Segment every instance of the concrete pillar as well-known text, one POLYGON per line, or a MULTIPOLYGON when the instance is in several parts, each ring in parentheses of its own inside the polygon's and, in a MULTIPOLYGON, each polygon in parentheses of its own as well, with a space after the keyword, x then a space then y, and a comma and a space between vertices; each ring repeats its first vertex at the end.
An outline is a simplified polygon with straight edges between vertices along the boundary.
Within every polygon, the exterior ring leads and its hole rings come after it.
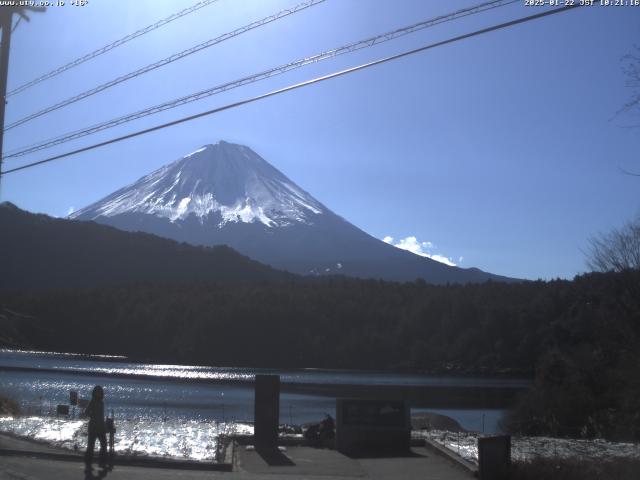
POLYGON ((256 375, 255 380, 254 439, 255 445, 265 448, 276 448, 278 437, 279 415, 280 377, 277 375, 256 375))
POLYGON ((478 458, 479 468, 478 475, 481 480, 508 480, 511 461, 511 436, 494 436, 490 437, 478 438, 478 458))

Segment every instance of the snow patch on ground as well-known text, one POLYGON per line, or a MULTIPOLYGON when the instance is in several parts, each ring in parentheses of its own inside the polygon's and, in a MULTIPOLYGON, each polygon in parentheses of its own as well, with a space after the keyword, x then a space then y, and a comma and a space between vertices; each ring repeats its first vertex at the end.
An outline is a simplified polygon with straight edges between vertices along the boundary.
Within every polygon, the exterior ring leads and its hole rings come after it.
MULTIPOLYGON (((159 456, 202 461, 215 461, 218 445, 218 440, 221 435, 240 434, 252 435, 254 426, 242 423, 218 422, 212 420, 156 419, 116 419, 116 432, 114 446, 116 453, 128 455, 151 456, 159 456)), ((87 443, 87 421, 64 419, 41 416, 29 416, 25 417, 0 417, 0 431, 21 437, 46 443, 52 446, 73 451, 85 451, 87 443)))
MULTIPOLYGON (((545 437, 512 436, 512 460, 528 460, 541 457, 608 459, 615 457, 634 458, 640 459, 640 444, 617 442, 612 442, 602 439, 569 439, 545 437)), ((438 443, 467 460, 478 464, 478 457, 477 440, 480 434, 472 433, 462 433, 432 430, 433 431, 415 431, 411 433, 414 438, 427 438, 438 443)))

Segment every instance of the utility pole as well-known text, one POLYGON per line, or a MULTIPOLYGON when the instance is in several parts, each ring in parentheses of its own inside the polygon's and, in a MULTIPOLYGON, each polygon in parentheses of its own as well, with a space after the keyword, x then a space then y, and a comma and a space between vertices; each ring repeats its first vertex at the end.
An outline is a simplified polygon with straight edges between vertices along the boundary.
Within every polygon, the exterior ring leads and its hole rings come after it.
POLYGON ((0 6, 0 27, 2 31, 1 37, 0 54, 0 183, 2 179, 2 163, 5 116, 7 83, 9 62, 10 46, 13 18, 14 13, 19 15, 21 19, 28 21, 30 20, 26 13, 27 11, 36 12, 42 12, 46 10, 46 7, 0 6))

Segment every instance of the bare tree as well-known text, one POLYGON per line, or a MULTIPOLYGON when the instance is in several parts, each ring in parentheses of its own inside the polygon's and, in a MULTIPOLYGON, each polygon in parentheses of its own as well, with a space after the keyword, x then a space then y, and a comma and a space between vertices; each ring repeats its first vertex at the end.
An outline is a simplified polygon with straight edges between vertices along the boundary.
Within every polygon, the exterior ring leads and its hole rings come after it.
POLYGON ((633 52, 626 55, 622 58, 622 70, 626 78, 625 86, 632 90, 632 95, 618 113, 631 111, 640 107, 640 47, 634 46, 633 52))
POLYGON ((640 215, 636 219, 628 223, 621 228, 613 230, 607 233, 598 235, 593 237, 589 240, 590 248, 587 254, 587 264, 590 269, 603 272, 614 271, 623 271, 627 270, 640 269, 640 215))
MULTIPOLYGON (((624 114, 629 115, 637 115, 640 111, 640 46, 634 45, 632 52, 622 57, 622 72, 626 78, 625 87, 631 90, 631 95, 625 104, 616 112, 616 116, 624 114)), ((627 170, 619 166, 620 171, 624 174, 634 176, 640 176, 639 172, 627 170)), ((640 125, 632 124, 627 128, 636 128, 640 125)))

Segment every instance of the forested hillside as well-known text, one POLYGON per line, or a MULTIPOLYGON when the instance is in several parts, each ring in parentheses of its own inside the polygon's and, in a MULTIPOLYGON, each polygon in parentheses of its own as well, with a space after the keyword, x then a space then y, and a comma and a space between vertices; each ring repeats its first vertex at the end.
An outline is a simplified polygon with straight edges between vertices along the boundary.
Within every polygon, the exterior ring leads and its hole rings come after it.
POLYGON ((208 283, 164 285, 149 284, 115 288, 0 293, 0 301, 6 308, 35 317, 13 325, 19 335, 33 348, 62 351, 121 354, 138 359, 213 365, 395 369, 466 373, 535 373, 536 389, 521 406, 521 418, 515 417, 512 425, 521 431, 619 435, 640 435, 640 352, 640 271, 583 275, 571 281, 529 282, 518 284, 491 283, 462 286, 433 286, 420 282, 402 284, 341 278, 303 279, 249 286, 208 283))
POLYGON ((9 203, 0 203, 0 225, 2 232, 0 236, 0 289, 86 287, 133 284, 139 282, 172 283, 190 281, 260 282, 266 280, 276 280, 288 278, 288 274, 256 262, 226 246, 200 247, 185 244, 144 233, 131 233, 91 222, 70 221, 26 212, 9 203))

